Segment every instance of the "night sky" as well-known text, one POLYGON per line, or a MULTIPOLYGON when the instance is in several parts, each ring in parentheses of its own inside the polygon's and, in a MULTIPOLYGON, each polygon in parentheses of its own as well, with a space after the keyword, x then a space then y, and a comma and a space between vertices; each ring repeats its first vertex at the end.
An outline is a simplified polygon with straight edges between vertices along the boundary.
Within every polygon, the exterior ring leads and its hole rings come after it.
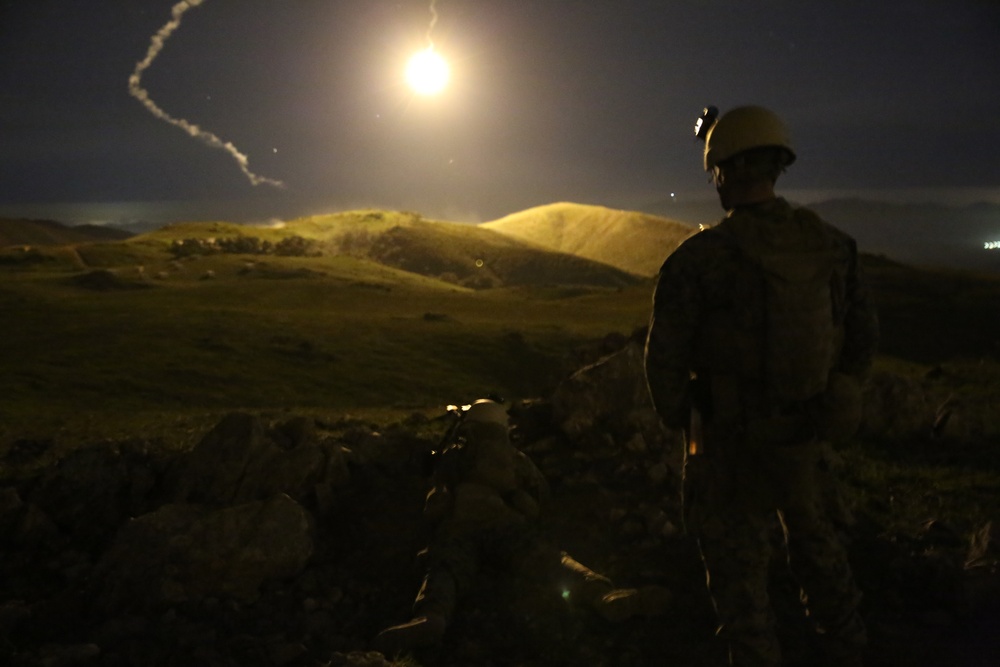
POLYGON ((210 147, 150 113, 129 91, 129 78, 150 47, 150 38, 171 19, 172 0, 0 0, 0 212, 81 222, 119 219, 265 219, 372 206, 415 211, 430 217, 464 221, 489 220, 536 205, 564 200, 636 209, 670 198, 711 197, 691 127, 704 106, 730 107, 750 103, 768 105, 786 119, 800 157, 778 188, 813 198, 847 192, 882 191, 886 196, 937 197, 947 192, 1000 203, 1000 3, 978 0, 879 0, 814 3, 772 0, 436 0, 209 0, 189 9, 142 76, 141 85, 160 108, 219 137, 248 158, 248 170, 286 186, 253 185, 228 152, 210 147), (439 96, 417 97, 402 81, 407 57, 429 43, 453 68, 449 85, 439 96))

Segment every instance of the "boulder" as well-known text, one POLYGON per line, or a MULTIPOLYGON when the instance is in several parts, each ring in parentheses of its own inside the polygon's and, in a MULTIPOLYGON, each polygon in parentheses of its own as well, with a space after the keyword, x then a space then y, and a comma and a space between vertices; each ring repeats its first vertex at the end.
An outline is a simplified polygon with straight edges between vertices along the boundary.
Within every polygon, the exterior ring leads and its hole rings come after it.
POLYGON ((263 582, 293 577, 304 568, 314 549, 313 521, 307 511, 287 495, 279 494, 267 499, 219 509, 190 504, 170 504, 127 523, 95 568, 98 604, 105 609, 146 609, 206 598, 229 599, 244 603, 256 601, 263 582))
POLYGON ((234 413, 224 417, 191 451, 178 459, 165 477, 166 501, 176 503, 199 503, 220 507, 268 498, 278 493, 285 493, 301 503, 319 494, 328 499, 333 489, 349 482, 348 458, 349 451, 334 441, 320 439, 312 422, 298 419, 279 425, 269 434, 258 416, 242 413, 234 413))
POLYGON ((148 442, 138 440, 116 443, 97 443, 74 450, 52 467, 47 469, 25 497, 26 503, 40 509, 65 533, 86 548, 98 548, 112 538, 122 522, 129 518, 146 512, 152 508, 151 497, 161 473, 162 464, 148 442))
POLYGON ((595 431, 601 431, 625 435, 624 442, 637 432, 641 433, 647 442, 664 440, 666 435, 650 399, 644 373, 644 352, 641 344, 633 340, 620 350, 580 369, 560 384, 552 396, 553 419, 562 431, 573 440, 595 431))
POLYGON ((935 417, 935 409, 923 386, 919 381, 888 372, 875 372, 867 384, 864 394, 863 414, 859 434, 886 437, 904 437, 918 434, 926 435, 931 433, 935 417))

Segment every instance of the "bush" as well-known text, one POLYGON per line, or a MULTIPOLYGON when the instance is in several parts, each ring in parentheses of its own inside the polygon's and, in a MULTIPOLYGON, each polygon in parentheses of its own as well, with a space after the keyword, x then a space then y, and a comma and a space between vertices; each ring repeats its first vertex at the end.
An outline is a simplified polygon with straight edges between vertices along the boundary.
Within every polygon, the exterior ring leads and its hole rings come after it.
POLYGON ((298 257, 311 256, 318 256, 322 254, 318 247, 318 244, 313 240, 294 235, 283 239, 274 245, 274 254, 284 256, 294 256, 298 257))

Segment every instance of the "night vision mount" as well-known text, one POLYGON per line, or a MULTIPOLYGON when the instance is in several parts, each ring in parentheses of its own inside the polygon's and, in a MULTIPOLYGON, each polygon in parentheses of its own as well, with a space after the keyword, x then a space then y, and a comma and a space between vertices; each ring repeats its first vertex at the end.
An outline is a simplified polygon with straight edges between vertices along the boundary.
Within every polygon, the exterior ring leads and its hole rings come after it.
POLYGON ((717 107, 713 106, 704 107, 702 114, 696 121, 694 130, 696 139, 706 141, 707 135, 710 130, 718 120, 719 113, 717 107))
MULTIPOLYGON (((448 427, 435 448, 426 452, 420 464, 424 476, 430 476, 434 471, 443 452, 454 444, 460 444, 459 429, 473 403, 463 405, 447 405, 444 413, 432 419, 432 421, 444 420, 448 422, 448 427)), ((505 399, 497 394, 490 392, 485 398, 499 404, 504 404, 505 399)))

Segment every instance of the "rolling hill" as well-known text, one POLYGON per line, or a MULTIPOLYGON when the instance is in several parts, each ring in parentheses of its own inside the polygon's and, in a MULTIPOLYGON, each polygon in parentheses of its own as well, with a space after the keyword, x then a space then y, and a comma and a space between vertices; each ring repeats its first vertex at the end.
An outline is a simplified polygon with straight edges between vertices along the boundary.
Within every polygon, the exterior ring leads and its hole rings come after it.
POLYGON ((554 251, 575 255, 616 267, 624 271, 644 276, 655 276, 663 261, 681 241, 695 231, 692 226, 661 217, 633 211, 616 210, 603 207, 570 203, 556 203, 522 211, 491 222, 483 223, 481 227, 554 251))
POLYGON ((97 241, 123 240, 131 237, 132 233, 116 228, 93 225, 67 226, 55 221, 0 218, 0 247, 19 246, 48 246, 97 241))
POLYGON ((414 213, 362 210, 297 219, 276 225, 260 227, 227 223, 183 223, 173 225, 133 238, 128 245, 164 248, 186 240, 225 251, 224 245, 254 249, 253 240, 269 243, 280 255, 279 244, 290 246, 295 238, 302 255, 349 256, 458 285, 480 289, 494 287, 532 285, 584 285, 600 287, 620 287, 640 282, 639 276, 617 267, 575 254, 533 244, 482 226, 460 223, 426 220, 414 213))

